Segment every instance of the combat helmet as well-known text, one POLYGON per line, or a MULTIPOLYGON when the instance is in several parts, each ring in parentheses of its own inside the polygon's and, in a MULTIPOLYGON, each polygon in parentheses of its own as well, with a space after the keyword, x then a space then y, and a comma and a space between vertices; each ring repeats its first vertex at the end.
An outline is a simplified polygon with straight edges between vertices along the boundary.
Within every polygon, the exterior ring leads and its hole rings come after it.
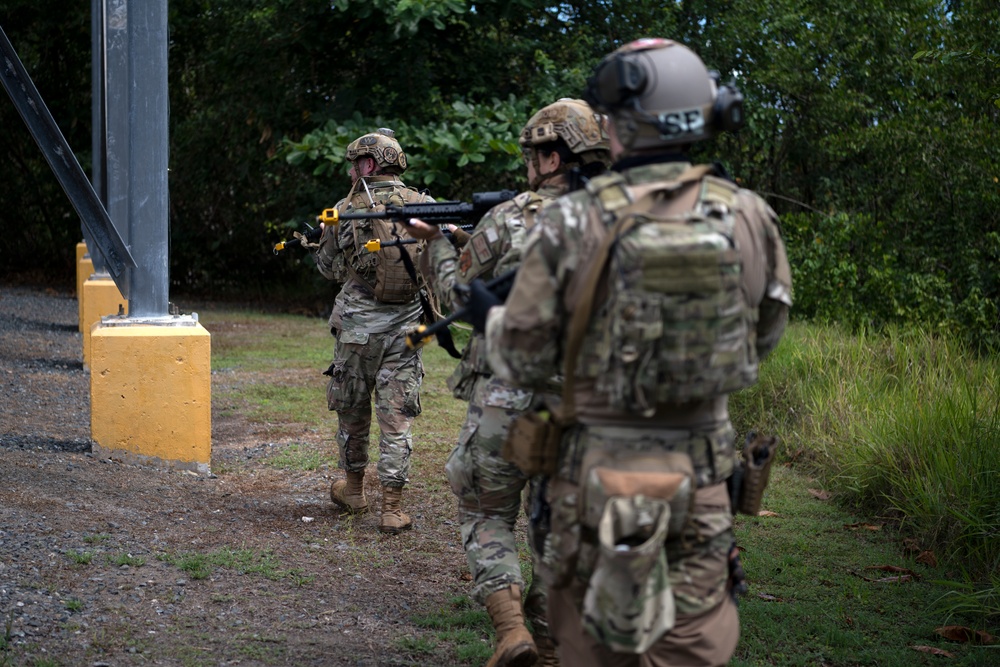
POLYGON ((625 153, 667 147, 680 147, 709 138, 718 132, 738 130, 744 124, 743 96, 732 83, 720 85, 718 72, 708 70, 697 54, 687 47, 675 41, 658 38, 643 38, 622 46, 604 58, 595 68, 588 81, 584 97, 594 109, 609 114, 625 153))
MULTIPOLYGON (((605 165, 610 161, 610 142, 605 118, 581 99, 563 98, 535 112, 528 121, 519 135, 519 140, 526 162, 534 162, 535 173, 539 174, 538 156, 534 148, 562 140, 581 165, 599 162, 605 165)), ((563 164, 556 173, 564 173, 571 165, 563 164)), ((531 188, 537 187, 537 183, 532 183, 531 188)), ((540 174, 536 181, 542 180, 540 174)))
POLYGON ((365 155, 371 156, 382 170, 392 173, 401 174, 407 167, 407 159, 400 145, 395 139, 393 130, 386 128, 379 128, 376 132, 365 134, 349 144, 346 150, 345 158, 352 162, 365 155))

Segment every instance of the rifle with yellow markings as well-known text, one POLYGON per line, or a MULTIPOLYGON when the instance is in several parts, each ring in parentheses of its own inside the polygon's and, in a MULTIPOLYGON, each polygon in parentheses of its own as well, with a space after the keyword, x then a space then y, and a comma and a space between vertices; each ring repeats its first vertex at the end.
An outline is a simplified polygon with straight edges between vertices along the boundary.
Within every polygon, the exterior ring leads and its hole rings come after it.
MULTIPOLYGON (((412 203, 399 206, 388 206, 382 211, 371 211, 359 213, 341 212, 335 208, 324 209, 316 220, 326 225, 339 225, 341 221, 368 219, 384 219, 405 222, 412 218, 418 218, 429 224, 440 224, 455 223, 471 219, 476 221, 496 205, 514 198, 518 192, 513 190, 473 193, 472 202, 453 201, 412 203)), ((302 236, 274 245, 275 254, 287 248, 301 245, 301 238, 312 243, 317 242, 322 234, 322 227, 310 227, 302 236)))

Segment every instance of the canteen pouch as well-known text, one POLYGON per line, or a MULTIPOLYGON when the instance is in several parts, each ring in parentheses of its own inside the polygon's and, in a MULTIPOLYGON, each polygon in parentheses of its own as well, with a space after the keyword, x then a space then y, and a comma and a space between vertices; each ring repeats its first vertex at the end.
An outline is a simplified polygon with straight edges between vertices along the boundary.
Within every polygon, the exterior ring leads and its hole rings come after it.
POLYGON ((595 548, 581 555, 581 562, 592 565, 591 572, 582 572, 588 582, 583 605, 583 624, 589 633, 613 652, 643 653, 674 625, 675 605, 668 575, 665 541, 682 535, 695 489, 693 465, 687 453, 610 451, 587 452, 582 466, 585 471, 581 513, 583 533, 594 536, 595 548))
POLYGON ((664 546, 671 514, 669 501, 640 496, 616 497, 608 499, 597 531, 598 543, 597 562, 585 593, 582 616, 584 628, 603 645, 615 652, 642 654, 674 626, 676 612, 673 594, 670 586, 664 546))
POLYGON ((550 412, 546 410, 530 410, 517 417, 511 425, 501 449, 501 456, 507 461, 519 468, 526 476, 551 475, 556 471, 558 455, 563 429, 553 420, 550 412))
POLYGON ((737 512, 748 515, 757 515, 761 508, 764 490, 768 484, 770 471, 777 450, 778 440, 775 436, 764 436, 751 432, 748 436, 742 454, 742 477, 738 494, 737 512))

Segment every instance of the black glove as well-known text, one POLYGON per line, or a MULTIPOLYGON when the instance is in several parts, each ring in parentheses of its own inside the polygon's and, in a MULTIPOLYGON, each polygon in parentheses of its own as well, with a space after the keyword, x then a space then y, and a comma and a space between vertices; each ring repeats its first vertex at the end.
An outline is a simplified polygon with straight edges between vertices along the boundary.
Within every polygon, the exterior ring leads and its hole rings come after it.
POLYGON ((476 332, 481 334, 485 332, 486 321, 488 311, 495 306, 503 304, 503 300, 487 288, 485 283, 479 279, 475 279, 469 284, 466 299, 466 308, 467 312, 464 318, 473 328, 476 332))

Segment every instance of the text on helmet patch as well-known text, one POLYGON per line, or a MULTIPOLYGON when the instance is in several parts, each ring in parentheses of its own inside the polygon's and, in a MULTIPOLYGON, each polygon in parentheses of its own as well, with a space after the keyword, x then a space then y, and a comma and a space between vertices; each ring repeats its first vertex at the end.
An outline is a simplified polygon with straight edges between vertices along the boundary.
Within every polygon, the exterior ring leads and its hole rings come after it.
POLYGON ((660 137, 665 139, 687 134, 693 134, 698 135, 704 133, 705 129, 704 117, 700 108, 668 112, 658 114, 660 137))

